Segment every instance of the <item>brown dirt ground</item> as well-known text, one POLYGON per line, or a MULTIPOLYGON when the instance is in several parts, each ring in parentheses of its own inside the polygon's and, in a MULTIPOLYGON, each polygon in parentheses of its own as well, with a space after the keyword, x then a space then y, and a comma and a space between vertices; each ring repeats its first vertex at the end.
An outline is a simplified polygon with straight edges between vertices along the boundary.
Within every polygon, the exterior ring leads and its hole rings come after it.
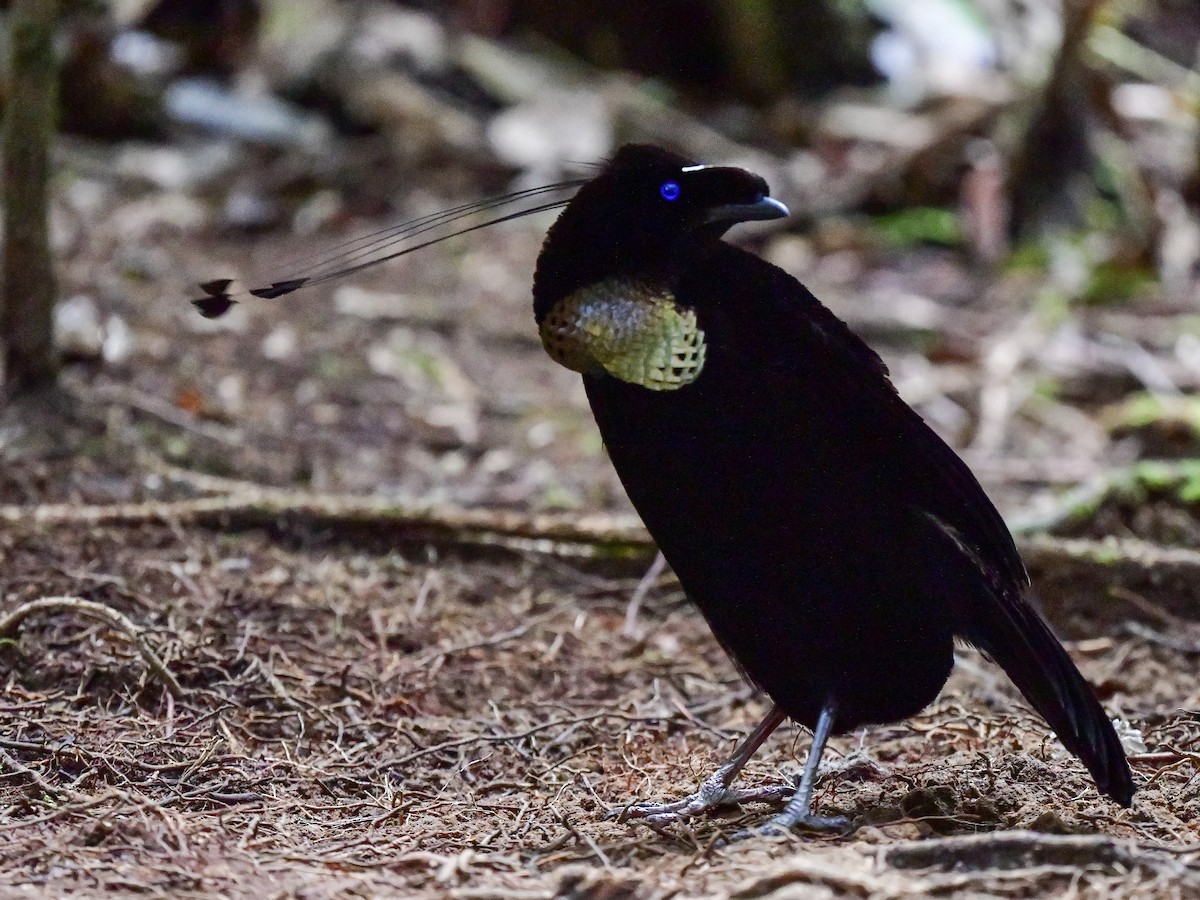
MULTIPOLYGON (((110 892, 115 895, 309 897, 376 895, 475 898, 610 897, 1048 896, 1196 896, 1200 889, 1200 717, 1194 653, 1114 632, 1075 633, 1074 655, 1112 710, 1142 729, 1149 751, 1134 759, 1141 788, 1132 811, 1107 802, 995 669, 968 650, 939 700, 918 718, 833 740, 817 794, 820 811, 851 816, 858 827, 851 836, 805 835, 713 848, 718 835, 764 818, 761 807, 698 821, 664 833, 604 818, 605 811, 631 800, 690 792, 763 712, 669 578, 659 581, 642 613, 643 638, 622 637, 622 616, 646 561, 584 565, 556 556, 405 543, 388 533, 346 535, 291 520, 267 531, 178 526, 0 525, 0 593, 5 611, 34 598, 68 593, 110 605, 138 623, 188 693, 179 701, 162 691, 124 635, 71 615, 37 615, 0 648, 0 895, 110 892)), ((334 314, 325 302, 242 308, 238 329, 205 329, 180 299, 184 271, 217 275, 219 258, 268 260, 281 249, 273 240, 196 250, 182 236, 145 238, 165 258, 160 279, 132 280, 119 271, 120 230, 96 222, 67 280, 127 319, 137 340, 129 361, 102 369, 77 365, 67 380, 80 405, 71 424, 45 439, 29 428, 0 472, 0 502, 86 504, 187 496, 143 465, 140 453, 261 482, 524 509, 624 509, 573 376, 543 359, 528 324, 527 274, 538 241, 535 230, 485 236, 471 250, 362 279, 365 286, 405 285, 402 314, 376 319, 334 314), (453 433, 438 404, 476 415, 477 434, 453 433), (293 349, 264 354, 268 337, 289 326, 293 349), (390 348, 400 361, 384 375, 364 362, 390 348), (452 316, 438 299, 456 297, 452 316)), ((756 756, 744 780, 768 783, 802 765, 808 737, 785 727, 756 756)), ((1055 443, 1015 437, 1017 451, 1055 443)))
MULTIPOLYGON (((1074 648, 1087 677, 1104 686, 1109 703, 1139 724, 1158 756, 1137 767, 1143 786, 1131 811, 1101 800, 1082 769, 1017 702, 1003 677, 969 653, 937 703, 913 720, 834 739, 817 796, 821 811, 852 816, 859 827, 850 838, 808 835, 712 850, 713 838, 765 814, 752 809, 663 833, 604 819, 604 811, 632 799, 667 797, 692 788, 762 713, 697 617, 670 586, 656 591, 644 615, 645 641, 620 637, 624 606, 637 578, 588 573, 552 560, 351 543, 304 531, 228 534, 147 525, 139 528, 11 529, 2 538, 6 582, 15 597, 74 592, 117 608, 142 625, 188 694, 175 702, 154 682, 124 636, 68 616, 38 617, 0 651, 6 687, 0 720, 6 774, 0 782, 0 869, 9 892, 117 891, 166 895, 337 896, 363 894, 482 897, 544 896, 583 866, 637 886, 607 896, 719 896, 769 874, 827 895, 920 892, 927 869, 889 883, 899 870, 874 860, 875 853, 907 840, 1031 828, 1047 834, 1105 834, 1140 845, 1136 892, 1163 897, 1184 886, 1171 866, 1195 852, 1200 806, 1192 751, 1200 737, 1192 663, 1177 652, 1131 640, 1091 639, 1074 648), (829 873, 788 867, 828 862, 829 873)), ((1087 896, 1136 891, 1119 864, 1098 855, 1085 866, 1024 861, 1014 872, 962 869, 952 843, 935 871, 959 887, 1007 896, 1037 896, 1073 886, 1087 896)), ((756 756, 745 781, 769 782, 801 765, 807 740, 787 727, 756 756)))

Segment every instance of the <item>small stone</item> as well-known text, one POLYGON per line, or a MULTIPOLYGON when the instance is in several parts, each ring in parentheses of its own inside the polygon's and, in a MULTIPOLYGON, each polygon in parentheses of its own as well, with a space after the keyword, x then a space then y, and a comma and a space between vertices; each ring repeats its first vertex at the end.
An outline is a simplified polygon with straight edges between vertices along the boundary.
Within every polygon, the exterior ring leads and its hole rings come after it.
POLYGON ((54 322, 55 344, 65 356, 86 359, 95 359, 101 357, 104 337, 96 304, 90 296, 76 295, 58 304, 55 309, 54 322))

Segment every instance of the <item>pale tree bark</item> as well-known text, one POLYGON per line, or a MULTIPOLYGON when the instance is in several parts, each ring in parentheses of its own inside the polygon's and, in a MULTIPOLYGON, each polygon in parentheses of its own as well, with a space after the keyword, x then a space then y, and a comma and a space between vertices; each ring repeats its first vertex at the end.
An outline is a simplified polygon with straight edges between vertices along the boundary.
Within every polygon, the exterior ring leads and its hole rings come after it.
POLYGON ((53 385, 58 366, 53 345, 53 312, 56 288, 49 242, 48 211, 48 186, 55 117, 57 68, 54 41, 61 0, 13 0, 9 10, 8 85, 3 134, 4 218, 3 292, 0 298, 0 343, 4 350, 4 380, 7 391, 18 393, 34 391, 53 385))

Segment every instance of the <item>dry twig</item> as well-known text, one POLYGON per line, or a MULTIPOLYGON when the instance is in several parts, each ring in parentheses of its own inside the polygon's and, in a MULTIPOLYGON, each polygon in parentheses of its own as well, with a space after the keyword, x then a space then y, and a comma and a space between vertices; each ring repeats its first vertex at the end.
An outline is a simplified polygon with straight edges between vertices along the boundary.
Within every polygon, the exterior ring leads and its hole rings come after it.
POLYGON ((185 691, 146 640, 144 632, 123 614, 103 604, 70 596, 44 597, 25 603, 0 618, 0 635, 11 635, 27 617, 42 612, 69 612, 99 620, 122 632, 134 643, 147 666, 175 699, 183 699, 185 691))

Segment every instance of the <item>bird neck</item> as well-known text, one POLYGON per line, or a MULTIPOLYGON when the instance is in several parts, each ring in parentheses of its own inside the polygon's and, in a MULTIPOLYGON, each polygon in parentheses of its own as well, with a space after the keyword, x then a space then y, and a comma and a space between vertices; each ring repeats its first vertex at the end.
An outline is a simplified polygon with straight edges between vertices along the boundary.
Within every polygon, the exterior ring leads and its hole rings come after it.
POLYGON ((678 273, 694 239, 691 235, 660 235, 643 231, 614 231, 578 228, 573 218, 564 213, 550 230, 538 259, 533 286, 534 313, 539 326, 554 307, 563 299, 604 282, 631 280, 651 288, 660 287, 665 291, 678 273))

